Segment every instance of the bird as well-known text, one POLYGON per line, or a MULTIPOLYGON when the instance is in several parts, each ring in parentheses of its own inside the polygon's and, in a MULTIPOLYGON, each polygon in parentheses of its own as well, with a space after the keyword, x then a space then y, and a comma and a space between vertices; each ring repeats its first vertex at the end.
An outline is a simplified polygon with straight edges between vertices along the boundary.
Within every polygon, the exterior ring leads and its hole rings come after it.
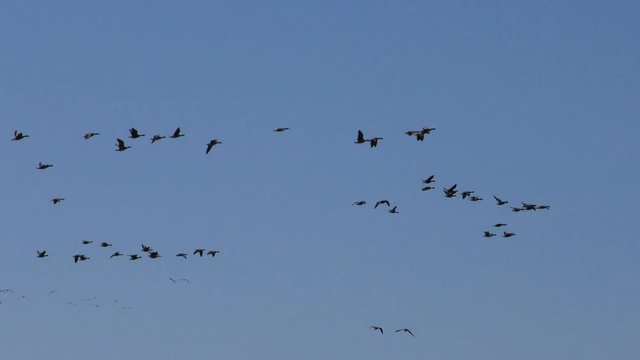
POLYGON ((115 252, 109 257, 111 258, 121 256, 123 256, 123 254, 119 252, 115 252))
POLYGON ((514 212, 519 212, 524 210, 523 208, 513 207, 511 207, 511 210, 514 212))
POLYGON ((205 249, 196 249, 193 254, 194 255, 198 254, 198 256, 199 254, 201 258, 204 254, 205 249))
POLYGON ((207 145, 206 154, 208 154, 214 146, 218 144, 222 144, 222 142, 216 139, 212 139, 207 145))
POLYGON ((90 258, 82 254, 77 254, 73 256, 75 264, 76 263, 79 261, 84 261, 90 259, 90 258))
POLYGON ((84 139, 87 140, 95 136, 99 135, 99 133, 91 132, 87 133, 86 132, 83 136, 84 139))
POLYGON ((165 136, 162 136, 157 134, 155 135, 151 138, 151 142, 152 144, 155 143, 155 142, 165 138, 165 136))
POLYGON ((42 170, 52 167, 54 166, 52 164, 48 164, 40 162, 39 161, 37 168, 37 169, 42 170))
POLYGON ((443 188, 443 192, 445 193, 445 197, 450 198, 455 197, 457 193, 456 186, 457 188, 457 184, 455 184, 449 188, 443 188))
POLYGON ((399 332, 406 332, 410 334, 410 335, 414 337, 414 335, 411 331, 410 329, 404 328, 402 329, 400 329, 395 331, 396 333, 399 332))
POLYGON ((378 143, 379 140, 383 140, 383 138, 379 137, 374 137, 368 140, 371 148, 377 147, 378 143))
POLYGON ((360 144, 367 142, 368 140, 367 141, 364 137, 364 135, 361 130, 358 130, 357 138, 355 142, 353 143, 360 144))
POLYGON ((215 257, 216 253, 217 254, 221 252, 217 250, 210 250, 212 251, 208 251, 207 254, 207 255, 211 255, 212 258, 215 257))
POLYGON ((146 246, 143 244, 141 244, 142 251, 145 252, 149 252, 154 250, 149 246, 146 246))
POLYGON ((508 238, 516 235, 517 234, 510 232, 505 232, 507 231, 503 232, 503 237, 508 238))
POLYGON ((476 196, 472 196, 468 198, 470 199, 469 200, 473 202, 482 201, 483 199, 483 198, 476 196))
POLYGON ((548 205, 539 205, 535 207, 537 208, 535 209, 539 209, 550 210, 550 206, 548 205))
POLYGON ((181 134, 181 130, 179 126, 170 137, 171 138, 176 139, 185 135, 183 134, 181 134))
POLYGON ((495 196, 493 196, 496 201, 496 204, 499 206, 501 206, 509 203, 509 201, 506 201, 501 199, 494 195, 495 196))
POLYGON ((176 283, 176 280, 170 277, 169 276, 169 280, 173 282, 174 283, 176 283))
POLYGON ((369 327, 375 331, 379 331, 382 334, 384 334, 383 328, 378 326, 371 326, 369 327))
POLYGON ((156 251, 152 251, 148 253, 149 258, 154 259, 156 259, 162 256, 156 251))
POLYGON ((423 127, 421 131, 421 133, 426 134, 430 134, 432 130, 433 131, 437 129, 435 128, 423 127))
POLYGON ((352 206, 356 205, 357 206, 361 206, 366 204, 366 201, 362 200, 361 201, 357 201, 352 204, 352 206))
POLYGON ((486 238, 492 237, 497 235, 494 233, 489 232, 491 231, 484 231, 484 237, 488 237, 486 238))
POLYGON ((500 227, 507 226, 507 224, 501 223, 497 223, 492 226, 496 227, 500 227))
POLYGON ((426 191, 435 189, 435 187, 431 186, 426 186, 421 188, 422 191, 426 191))
POLYGON ((392 209, 388 210, 389 213, 394 214, 398 214, 399 212, 397 210, 397 206, 394 206, 392 209))
POLYGON ((424 133, 420 132, 422 131, 417 131, 411 130, 410 131, 406 131, 405 134, 409 136, 416 136, 416 140, 419 141, 423 141, 424 139, 424 133))
POLYGON ((51 199, 51 200, 53 204, 57 204, 63 201, 64 200, 66 199, 63 198, 58 197, 51 199))
POLYGON ((125 145, 124 141, 118 138, 116 146, 119 147, 115 150, 121 152, 126 150, 127 149, 131 148, 131 146, 125 146, 125 145))
POLYGON ((187 258, 187 254, 185 253, 179 253, 174 256, 179 257, 183 257, 185 259, 187 258))
POLYGON ((82 240, 82 242, 80 242, 84 245, 87 245, 93 243, 93 241, 89 240, 82 240))
POLYGON ((131 261, 132 260, 137 260, 141 258, 139 255, 135 254, 131 255, 129 255, 131 261))
POLYGON ((112 246, 112 244, 107 242, 101 242, 100 246, 105 248, 108 247, 112 246))
POLYGON ((537 205, 528 203, 522 202, 522 209, 525 210, 529 211, 531 210, 536 211, 537 205))
POLYGON ((276 130, 272 130, 275 132, 284 132, 290 129, 287 127, 281 127, 279 128, 274 129, 276 130))
POLYGON ((129 138, 135 139, 140 137, 147 136, 144 134, 139 134, 138 130, 134 128, 130 128, 129 130, 130 134, 129 138))
POLYGON ((37 251, 37 258, 43 258, 48 256, 48 254, 46 254, 46 250, 42 250, 44 251, 37 251))
POLYGON ((427 178, 428 179, 424 179, 423 178, 422 183, 426 184, 430 184, 435 182, 435 178, 434 180, 435 175, 432 175, 427 178))
POLYGON ((387 200, 380 200, 378 201, 377 201, 374 207, 374 209, 378 207, 379 205, 386 204, 389 208, 390 206, 390 202, 387 200))
POLYGON ((29 135, 26 135, 21 132, 20 132, 17 130, 15 130, 14 133, 14 139, 13 137, 12 141, 17 141, 22 140, 27 137, 29 137, 29 135))
POLYGON ((464 191, 462 192, 461 193, 462 199, 466 199, 465 198, 470 196, 476 191, 464 191))

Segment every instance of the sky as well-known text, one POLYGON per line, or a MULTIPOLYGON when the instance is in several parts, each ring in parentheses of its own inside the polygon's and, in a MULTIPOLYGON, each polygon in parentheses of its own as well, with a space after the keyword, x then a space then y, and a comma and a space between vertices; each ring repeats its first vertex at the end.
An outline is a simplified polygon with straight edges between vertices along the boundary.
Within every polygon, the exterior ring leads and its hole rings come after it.
POLYGON ((183 1, 6 1, 0 3, 0 226, 0 288, 14 291, 0 293, 0 349, 7 358, 177 359, 522 359, 631 359, 640 356, 636 333, 640 333, 640 246, 636 232, 640 152, 639 3, 634 1, 183 1), (522 201, 550 205, 552 210, 515 213, 494 204, 494 194, 516 206, 522 201), (473 190, 485 200, 474 202, 444 198, 441 188, 455 184, 462 190, 473 190), (142 242, 161 252, 161 259, 108 259, 113 251, 139 255, 142 242), (482 232, 503 221, 517 236, 484 238, 482 232), (360 128, 367 137, 383 137, 376 149, 353 143, 360 128), (403 133, 426 126, 437 128, 420 143, 403 133), (149 144, 151 134, 169 135, 180 126, 185 136, 149 144), (214 259, 191 256, 198 247, 222 251, 214 259), (399 215, 372 206, 383 198, 398 206, 399 215), (434 173, 436 190, 421 192, 421 180, 434 173), (124 152, 114 151, 117 137, 133 147, 124 152), (127 139, 130 127, 138 128, 146 138, 127 139), (213 138, 224 142, 205 155, 206 144, 213 138), (11 142, 16 128, 31 137, 11 142), (82 253, 92 259, 75 264, 72 255, 82 253), (36 170, 39 161, 54 164, 49 170, 36 170), (36 250, 47 250, 48 258, 36 259, 36 250), (393 330, 409 327, 416 337, 393 330), (104 240, 114 245, 106 250, 96 245, 104 240), (180 251, 191 255, 186 260, 173 256, 180 251), (367 200, 367 206, 350 206, 357 200, 367 200), (368 328, 382 325, 384 336, 368 328), (272 132, 276 127, 290 127, 285 133, 272 132), (101 133, 84 141, 85 132, 101 133), (53 206, 52 197, 66 198, 53 206))

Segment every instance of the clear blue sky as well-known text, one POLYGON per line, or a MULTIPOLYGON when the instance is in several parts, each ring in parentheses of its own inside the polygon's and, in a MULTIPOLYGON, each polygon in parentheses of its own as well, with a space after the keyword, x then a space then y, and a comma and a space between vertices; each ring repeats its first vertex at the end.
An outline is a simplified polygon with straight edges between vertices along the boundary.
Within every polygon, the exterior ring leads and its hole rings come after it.
POLYGON ((3 1, 0 5, 0 215, 0 288, 12 288, 14 294, 0 294, 0 348, 7 359, 65 358, 122 359, 462 359, 638 359, 640 246, 636 232, 640 154, 640 42, 640 5, 634 1, 347 1, 188 1, 3 1), (494 194, 514 202, 525 201, 550 204, 553 210, 514 214, 489 200, 494 194), (455 183, 478 192, 486 201, 477 203, 443 198, 440 188, 455 183), (153 246, 164 256, 158 260, 107 259, 111 251, 137 252, 141 242, 153 246), (132 125, 148 135, 124 153, 115 152, 114 144, 132 125), (397 204, 400 214, 350 206, 353 201, 385 199, 397 204), (218 258, 181 260, 172 255, 199 247, 222 250, 218 258), (517 237, 484 239, 481 232, 497 222, 506 222, 517 237), (384 138, 376 149, 353 144, 357 130, 384 138), (402 133, 426 125, 438 129, 421 144, 402 133), (149 135, 168 134, 179 125, 187 136, 150 145, 149 135), (420 192, 420 179, 436 173, 436 192, 420 192), (112 242, 114 249, 80 245, 82 239, 112 242), (205 156, 205 144, 216 137, 224 142, 205 156), (17 128, 31 136, 22 142, 9 141, 17 128), (71 255, 83 252, 92 260, 74 265, 71 255), (392 332, 405 326, 413 330, 416 338, 392 332), (192 284, 172 284, 167 277, 188 278, 192 284), (52 169, 36 171, 38 161, 55 164, 52 169), (368 329, 371 324, 385 327, 384 337, 368 329), (82 133, 97 131, 102 135, 84 142, 82 133), (37 249, 47 249, 49 258, 35 259, 37 249), (61 205, 50 204, 54 196, 67 198, 61 205), (276 134, 273 128, 288 126, 291 132, 276 134))

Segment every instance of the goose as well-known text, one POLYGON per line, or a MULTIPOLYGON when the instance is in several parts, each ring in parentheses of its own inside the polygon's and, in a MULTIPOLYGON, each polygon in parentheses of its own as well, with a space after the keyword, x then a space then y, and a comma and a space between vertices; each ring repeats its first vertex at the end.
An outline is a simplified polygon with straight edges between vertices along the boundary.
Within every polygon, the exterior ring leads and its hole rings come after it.
POLYGON ((187 254, 185 253, 179 253, 174 256, 179 257, 181 257, 185 259, 187 258, 187 254))
POLYGON ((410 335, 414 337, 414 335, 411 331, 410 329, 404 328, 402 329, 400 329, 395 331, 396 333, 399 332, 406 332, 410 334, 410 335))
POLYGON ((207 145, 206 154, 208 154, 214 146, 218 144, 222 144, 222 142, 216 139, 212 139, 207 145))
POLYGON ((284 132, 290 129, 287 127, 281 127, 279 128, 274 129, 276 130, 272 130, 275 132, 284 132))
POLYGON ((503 237, 508 238, 516 235, 517 234, 510 232, 505 232, 507 231, 503 232, 503 237))
POLYGON ((466 199, 465 198, 470 196, 476 191, 464 191, 462 192, 461 193, 462 199, 466 199))
POLYGON ((496 204, 499 206, 501 206, 509 203, 509 201, 506 201, 501 199, 494 195, 495 196, 493 196, 496 201, 496 204))
POLYGON ((99 133, 91 132, 87 133, 86 132, 83 136, 84 139, 87 140, 95 136, 100 135, 99 133))
POLYGON ((75 264, 76 263, 79 261, 84 261, 90 259, 90 258, 82 254, 77 254, 73 256, 75 264))
POLYGON ((379 331, 382 334, 384 334, 383 328, 378 326, 371 326, 369 327, 375 331, 379 331))
POLYGON ((152 259, 156 259, 162 256, 156 251, 152 251, 148 253, 148 257, 152 259))
POLYGON ((426 186, 421 188, 422 191, 426 191, 435 189, 435 187, 431 186, 426 186))
POLYGON ((498 228, 501 227, 507 226, 507 224, 503 223, 497 223, 493 225, 493 226, 498 228))
POLYGON ((181 130, 179 126, 170 137, 171 138, 176 139, 185 135, 183 134, 181 134, 181 130))
POLYGON ((218 254, 221 252, 217 250, 212 250, 207 252, 207 255, 211 255, 212 258, 216 256, 216 254, 218 254))
POLYGON ((142 258, 139 255, 135 254, 131 255, 129 255, 131 261, 132 260, 137 260, 142 258))
POLYGON ((101 242, 100 246, 104 248, 112 246, 112 244, 107 242, 101 242))
POLYGON ((196 249, 193 254, 194 255, 198 254, 201 258, 204 254, 205 249, 196 249))
POLYGON ((136 139, 140 137, 147 136, 144 134, 139 134, 138 130, 134 128, 130 128, 129 130, 130 134, 129 138, 136 139))
POLYGON ((157 135, 153 135, 153 137, 151 139, 151 144, 155 143, 155 142, 165 138, 167 137, 163 136, 156 134, 157 135))
POLYGON ((142 251, 145 252, 150 252, 154 250, 149 246, 146 246, 143 244, 141 244, 142 251))
POLYGON ((387 200, 380 200, 378 201, 377 201, 374 207, 374 209, 376 208, 380 205, 386 204, 389 208, 390 206, 390 202, 387 200))
POLYGON ((361 206, 366 205, 367 202, 363 200, 359 201, 357 201, 352 204, 351 206, 357 205, 355 206, 361 206))
POLYGON ((427 178, 428 179, 424 179, 423 178, 422 183, 426 184, 430 184, 435 182, 435 178, 434 180, 435 175, 432 175, 427 178))
POLYGON ((488 237, 486 238, 492 237, 497 235, 494 233, 489 232, 491 231, 484 231, 484 237, 488 237))
POLYGON ((379 140, 383 140, 383 138, 379 137, 374 137, 368 140, 371 148, 377 147, 378 143, 379 140))
POLYGON ((357 138, 355 142, 353 143, 360 144, 367 142, 368 140, 367 141, 364 137, 364 135, 361 130, 358 130, 357 138))
POLYGON ((392 209, 388 210, 389 213, 394 214, 398 214, 399 212, 397 210, 397 206, 394 206, 392 209))
POLYGON ((53 204, 57 204, 65 200, 64 198, 57 197, 52 199, 51 200, 53 204))
POLYGON ((110 257, 111 258, 121 256, 123 256, 123 254, 119 252, 117 252, 113 253, 110 257))
POLYGON ((52 167, 54 166, 52 164, 48 164, 40 162, 39 161, 37 168, 37 169, 42 170, 52 167))
POLYGON ((46 254, 46 250, 42 250, 44 251, 37 251, 37 258, 43 258, 48 256, 48 254, 46 254))
POLYGON ((115 151, 122 152, 132 147, 130 146, 126 146, 123 140, 122 140, 118 138, 116 146, 118 147, 115 151))
POLYGON ((14 133, 14 139, 13 137, 12 141, 17 141, 22 140, 27 137, 29 137, 29 135, 26 135, 21 132, 20 132, 17 130, 15 130, 14 133))

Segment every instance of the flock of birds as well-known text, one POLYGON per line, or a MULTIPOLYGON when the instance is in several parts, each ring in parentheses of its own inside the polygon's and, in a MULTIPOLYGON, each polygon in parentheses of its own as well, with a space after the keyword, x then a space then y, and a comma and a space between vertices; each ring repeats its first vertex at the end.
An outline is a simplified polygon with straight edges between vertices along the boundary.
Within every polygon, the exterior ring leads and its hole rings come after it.
MULTIPOLYGON (((472 190, 459 191, 457 183, 442 189, 445 198, 456 198, 460 193, 460 198, 472 202, 479 202, 485 200, 472 190)), ((376 148, 384 138, 378 136, 366 138, 362 130, 358 130, 354 143, 359 145, 368 143, 371 148, 376 148)), ((541 210, 550 210, 550 206, 521 202, 521 206, 515 207, 511 206, 512 212, 525 212, 541 210)), ((421 130, 410 130, 405 132, 406 136, 415 137, 416 141, 424 141, 425 137, 437 129, 424 126, 421 130)), ((151 145, 166 138, 173 139, 178 139, 185 136, 179 126, 172 134, 167 136, 156 134, 150 137, 151 145)), ((386 199, 376 200, 373 208, 376 209, 381 206, 386 206, 389 214, 399 214, 398 206, 386 199)), ((431 175, 421 181, 421 190, 425 192, 435 189, 435 175, 431 175)), ((217 250, 207 250, 202 247, 194 250, 191 255, 200 257, 209 256, 213 258, 221 252, 217 250)), ((161 257, 160 253, 149 246, 141 244, 141 251, 150 259, 157 259, 161 257)), ((131 145, 127 145, 123 139, 117 137, 115 151, 123 152, 133 147, 131 145)), ((129 138, 135 140, 147 136, 134 128, 129 128, 129 138)), ((206 145, 205 154, 209 154, 216 145, 223 144, 219 139, 212 139, 206 145)), ((91 258, 81 252, 72 256, 75 263, 87 261, 91 258)), ((21 141, 29 137, 29 135, 16 130, 12 141, 21 141)), ((39 162, 37 166, 37 170, 47 170, 55 165, 39 162)), ((497 206, 501 207, 511 203, 493 195, 497 206)), ((42 259, 49 256, 47 250, 36 250, 36 257, 42 259)), ((101 134, 97 132, 89 132, 82 136, 86 141, 101 134)), ((414 332, 407 328, 402 328, 395 331, 397 333, 406 333, 414 337, 414 332)), ((499 235, 489 230, 485 230, 483 235, 486 239, 499 235)), ((131 261, 142 259, 142 255, 136 253, 127 255, 131 261)), ((517 233, 503 230, 502 237, 507 238, 513 237, 517 233)), ((357 200, 351 205, 360 207, 367 204, 367 200, 357 200)), ((115 251, 108 257, 112 259, 126 255, 119 251, 115 251)), ((384 334, 383 328, 373 324, 369 329, 384 334)), ((66 199, 60 197, 51 198, 52 204, 58 204, 66 199)), ((180 282, 189 283, 188 279, 180 279, 168 278, 171 282, 176 283, 180 282)), ((190 254, 181 251, 174 256, 186 259, 190 254)), ((281 127, 273 130, 274 132, 281 133, 288 131, 288 127, 281 127)), ((492 228, 502 228, 508 226, 506 223, 495 223, 492 228)), ((103 248, 113 247, 111 243, 102 242, 98 245, 103 248)), ((86 245, 93 244, 92 240, 83 240, 81 244, 86 245)), ((0 293, 5 292, 10 289, 3 289, 0 293)))

